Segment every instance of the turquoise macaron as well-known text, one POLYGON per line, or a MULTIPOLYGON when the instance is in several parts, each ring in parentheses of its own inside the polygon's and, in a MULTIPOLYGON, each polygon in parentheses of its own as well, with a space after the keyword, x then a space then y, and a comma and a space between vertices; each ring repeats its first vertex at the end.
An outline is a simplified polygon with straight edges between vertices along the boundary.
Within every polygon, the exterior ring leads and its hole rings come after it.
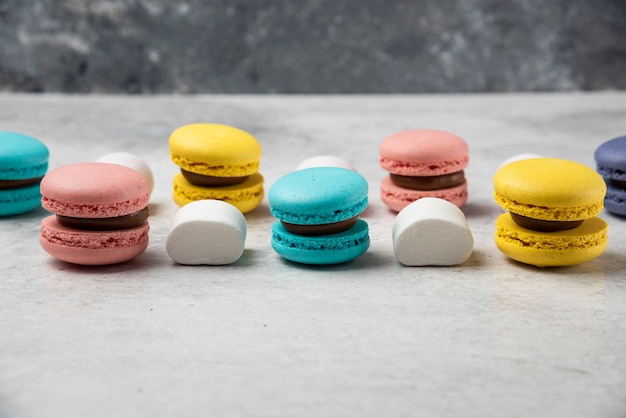
POLYGON ((273 224, 271 242, 274 250, 285 259, 299 263, 321 265, 342 263, 352 260, 366 252, 370 244, 368 224, 358 217, 368 206, 368 184, 362 175, 352 170, 335 167, 316 167, 296 171, 279 178, 270 188, 268 196, 272 215, 279 220, 273 224))
POLYGON ((23 134, 6 131, 0 131, 0 216, 7 216, 25 213, 41 206, 41 197, 39 185, 42 178, 47 173, 49 153, 48 148, 39 140, 23 134))

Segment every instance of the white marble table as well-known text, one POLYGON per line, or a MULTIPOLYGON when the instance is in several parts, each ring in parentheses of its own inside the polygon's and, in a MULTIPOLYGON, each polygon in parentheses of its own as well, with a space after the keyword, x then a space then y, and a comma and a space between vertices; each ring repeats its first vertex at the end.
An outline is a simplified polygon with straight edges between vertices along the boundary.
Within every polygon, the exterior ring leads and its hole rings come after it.
POLYGON ((156 187, 151 202, 151 242, 147 251, 133 262, 109 267, 83 268, 55 261, 38 247, 38 229, 44 210, 0 221, 0 417, 124 417, 199 416, 230 417, 385 417, 416 416, 443 417, 624 417, 626 410, 626 219, 602 213, 610 226, 609 247, 602 256, 584 265, 557 269, 539 269, 511 262, 493 244, 494 221, 500 211, 492 199, 491 177, 503 159, 522 152, 572 159, 593 167, 593 151, 601 142, 626 133, 626 93, 598 93, 441 96, 244 96, 150 97, 31 95, 0 94, 0 129, 29 133, 45 142, 51 151, 50 166, 93 160, 108 152, 126 150, 143 157, 155 173, 156 187), (253 133, 265 148, 261 168, 268 186, 307 157, 328 152, 350 160, 369 182, 371 203, 363 218, 371 225, 371 247, 363 257, 343 265, 315 268, 284 262, 269 246, 271 218, 267 202, 247 216, 249 230, 245 254, 234 266, 188 267, 173 264, 163 246, 176 207, 170 196, 171 180, 177 169, 168 158, 167 137, 174 128, 193 121, 231 124, 253 133), (390 231, 394 216, 378 199, 378 183, 385 173, 378 165, 378 144, 385 136, 400 130, 419 127, 449 130, 465 138, 470 145, 469 200, 464 210, 475 239, 475 252, 464 265, 445 268, 406 268, 394 260, 390 231))

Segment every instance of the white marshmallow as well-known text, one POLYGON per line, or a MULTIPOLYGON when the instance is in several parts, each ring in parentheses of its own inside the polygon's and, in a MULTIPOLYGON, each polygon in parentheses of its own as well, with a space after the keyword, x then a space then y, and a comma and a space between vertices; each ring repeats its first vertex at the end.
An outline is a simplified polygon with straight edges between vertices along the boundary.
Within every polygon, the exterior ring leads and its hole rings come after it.
POLYGON ((96 162, 102 162, 121 165, 134 169, 143 175, 148 185, 150 194, 152 193, 154 186, 154 181, 152 172, 148 165, 141 159, 132 154, 124 152, 116 152, 107 154, 97 159, 96 162))
POLYGON ((188 265, 219 265, 230 264, 238 260, 242 255, 244 251, 247 227, 243 214, 236 208, 230 204, 219 200, 199 200, 188 204, 180 208, 175 214, 166 242, 166 252, 176 263, 188 265))
POLYGON ((527 159, 538 158, 543 158, 540 155, 532 153, 521 153, 523 154, 518 154, 513 156, 502 162, 499 168, 501 168, 506 165, 513 162, 527 159))
POLYGON ((463 212, 455 205, 445 200, 437 198, 421 198, 408 205, 399 213, 394 221, 392 232, 393 245, 395 254, 400 263, 409 266, 448 266, 460 264, 468 259, 472 252, 474 241, 463 212))
POLYGON ((319 167, 336 167, 343 168, 351 170, 356 171, 356 170, 350 163, 345 160, 338 157, 333 156, 329 155, 320 155, 318 156, 311 157, 303 161, 297 166, 296 171, 308 168, 319 167))

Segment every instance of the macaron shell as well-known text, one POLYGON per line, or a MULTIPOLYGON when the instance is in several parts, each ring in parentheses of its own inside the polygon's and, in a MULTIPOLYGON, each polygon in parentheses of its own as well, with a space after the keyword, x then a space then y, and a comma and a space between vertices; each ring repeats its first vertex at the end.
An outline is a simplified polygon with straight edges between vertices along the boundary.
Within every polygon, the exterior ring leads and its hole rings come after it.
POLYGON ((605 197, 604 204, 606 209, 610 212, 619 215, 626 216, 626 190, 607 184, 607 193, 605 197))
POLYGON ((527 264, 543 267, 569 266, 584 263, 597 257, 606 249, 608 242, 606 222, 597 217, 585 220, 581 226, 570 230, 548 233, 535 231, 523 228, 514 222, 509 212, 499 216, 496 222, 495 244, 508 258, 527 264))
POLYGON ((41 183, 42 205, 46 210, 59 215, 83 218, 101 218, 123 216, 136 212, 146 207, 150 197, 147 183, 142 175, 134 169, 115 164, 92 162, 66 165, 50 171, 43 179, 41 183))
POLYGON ((268 194, 271 212, 277 218, 286 222, 301 225, 315 225, 333 223, 352 218, 364 211, 368 203, 368 183, 361 175, 351 170, 335 167, 317 167, 295 171, 280 178, 271 187, 268 194))
POLYGON ((242 130, 227 125, 198 123, 182 126, 174 131, 170 136, 169 140, 170 156, 173 162, 184 170, 204 175, 220 177, 238 177, 250 175, 258 171, 262 150, 258 141, 250 134, 242 130))
POLYGON ((122 165, 133 169, 142 174, 148 186, 149 193, 152 193, 154 186, 154 181, 153 174, 147 163, 138 157, 132 154, 124 152, 113 152, 105 155, 97 159, 96 162, 101 162, 122 165))
POLYGON ((41 196, 38 184, 27 187, 12 189, 0 190, 0 216, 7 216, 16 215, 29 212, 33 210, 41 205, 41 196))
POLYGON ((468 197, 468 187, 467 182, 452 188, 426 191, 406 189, 398 186, 393 183, 388 175, 382 179, 380 187, 382 201, 392 210, 399 212, 413 202, 426 197, 432 197, 442 199, 450 202, 458 207, 462 207, 467 201, 468 197))
POLYGON ((195 201, 204 200, 221 200, 234 206, 243 213, 248 213, 260 205, 263 199, 264 195, 263 185, 264 181, 263 176, 259 173, 255 173, 251 175, 242 183, 236 185, 211 188, 196 186, 188 182, 180 172, 173 178, 173 199, 179 206, 183 206, 195 201))
POLYGON ((230 264, 236 261, 243 255, 247 230, 246 221, 240 210, 225 202, 216 200, 203 200, 190 203, 179 209, 176 213, 166 241, 166 250, 169 256, 177 263, 187 265, 221 265, 230 264))
POLYGON ((46 146, 38 140, 29 136, 18 133, 5 131, 0 131, 0 180, 15 180, 37 178, 43 176, 46 172, 48 168, 48 164, 49 152, 46 146))
POLYGON ((472 253, 474 241, 463 212, 455 205, 445 200, 433 198, 422 198, 405 207, 396 217, 392 229, 392 237, 395 254, 400 263, 409 266, 450 266, 460 264, 467 260, 472 253))
POLYGON ((606 187, 604 180, 592 169, 576 162, 552 158, 535 158, 513 162, 504 166, 495 173, 494 180, 494 197, 497 203, 505 209, 518 214, 536 219, 551 220, 578 220, 587 219, 596 215, 602 211, 606 187))
POLYGON ((41 225, 40 244, 45 251, 57 259, 71 263, 83 265, 103 265, 114 264, 130 260, 144 252, 148 245, 149 224, 147 222, 140 226, 132 229, 109 231, 90 231, 68 228, 58 223, 56 216, 52 215, 43 219, 41 225))
POLYGON ((469 152, 467 144, 463 139, 449 132, 434 130, 419 129, 400 132, 390 136, 383 140, 380 146, 380 164, 382 168, 394 174, 409 176, 430 176, 448 174, 463 170, 469 164, 469 152))
POLYGON ((600 175, 606 179, 626 181, 626 136, 622 136, 610 140, 604 143, 597 148, 594 154, 594 156, 597 166, 597 170, 600 175))
POLYGON ((351 229, 340 233, 322 236, 303 236, 290 233, 284 228, 280 222, 275 222, 272 227, 272 247, 279 255, 288 260, 304 264, 322 265, 342 263, 355 259, 367 251, 370 242, 367 222, 359 220, 351 229))

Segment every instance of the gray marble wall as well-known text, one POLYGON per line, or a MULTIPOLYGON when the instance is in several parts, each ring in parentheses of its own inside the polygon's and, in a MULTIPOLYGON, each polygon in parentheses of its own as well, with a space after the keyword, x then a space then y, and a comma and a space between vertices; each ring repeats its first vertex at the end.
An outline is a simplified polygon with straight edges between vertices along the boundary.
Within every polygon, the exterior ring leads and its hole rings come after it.
POLYGON ((0 0, 0 90, 39 92, 206 93, 372 93, 518 91, 626 89, 626 0, 260 0, 169 1, 165 0, 0 0))

